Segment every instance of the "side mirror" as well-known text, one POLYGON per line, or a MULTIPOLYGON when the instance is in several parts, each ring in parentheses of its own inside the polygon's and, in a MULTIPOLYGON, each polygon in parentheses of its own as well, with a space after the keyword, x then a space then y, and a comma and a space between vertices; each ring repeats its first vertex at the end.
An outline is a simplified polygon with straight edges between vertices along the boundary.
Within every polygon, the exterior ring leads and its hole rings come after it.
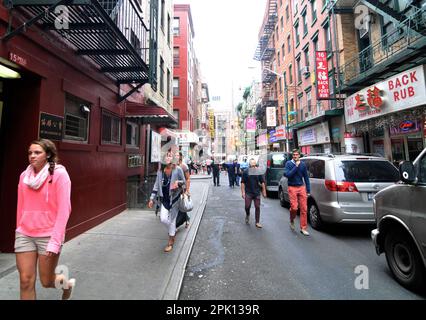
POLYGON ((415 167, 414 166, 411 161, 404 161, 400 164, 399 168, 400 176, 401 181, 408 184, 414 184, 417 180, 415 167))

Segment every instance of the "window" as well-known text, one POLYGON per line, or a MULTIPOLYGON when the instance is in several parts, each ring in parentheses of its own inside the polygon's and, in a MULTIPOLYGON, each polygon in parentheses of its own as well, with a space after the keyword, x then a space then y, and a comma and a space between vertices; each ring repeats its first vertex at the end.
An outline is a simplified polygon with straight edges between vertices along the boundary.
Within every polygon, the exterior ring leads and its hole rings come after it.
POLYGON ((171 100, 171 72, 168 68, 167 70, 167 78, 166 93, 167 101, 170 102, 171 100))
POLYGON ((291 42, 290 35, 288 35, 287 39, 287 43, 288 53, 292 52, 291 51, 291 42))
POLYGON ((289 72, 288 70, 289 74, 289 83, 292 84, 293 82, 292 66, 290 63, 289 68, 289 72))
POLYGON ((303 99, 303 95, 299 95, 298 98, 298 106, 297 106, 300 111, 301 109, 301 113, 302 115, 300 120, 303 121, 303 101, 302 103, 303 99))
POLYGON ((279 84, 279 93, 282 94, 282 83, 280 79, 278 80, 279 84))
POLYGON ((287 86, 287 81, 286 72, 284 72, 283 75, 283 80, 284 88, 288 87, 287 86))
POLYGON ((305 162, 308 168, 308 173, 310 178, 319 179, 325 179, 325 161, 323 160, 310 159, 306 159, 305 162))
POLYGON ((310 59, 309 54, 309 46, 307 46, 304 52, 305 60, 305 66, 309 67, 310 66, 309 57, 310 59))
POLYGON ((281 31, 282 33, 284 29, 284 20, 282 16, 280 19, 280 23, 281 31))
POLYGON ((314 50, 315 52, 318 51, 318 37, 314 37, 316 38, 312 39, 314 46, 314 50))
POLYGON ((161 13, 160 21, 162 30, 164 31, 165 23, 165 0, 162 0, 161 3, 161 8, 160 15, 161 13))
POLYGON ((311 103, 312 105, 312 100, 311 95, 312 95, 311 91, 309 91, 306 93, 307 101, 307 112, 310 113, 312 109, 311 103))
POLYGON ((277 57, 277 61, 279 67, 280 65, 281 60, 280 57, 280 53, 278 50, 277 57))
MULTIPOLYGON (((275 31, 276 36, 276 40, 279 41, 279 39, 278 26, 277 24, 275 31)), ((274 45, 275 47, 275 42, 274 45)))
POLYGON ((133 122, 128 121, 126 124, 126 145, 129 147, 133 147, 138 148, 140 144, 140 128, 138 124, 133 122))
POLYGON ((324 27, 324 31, 326 42, 326 48, 327 54, 330 54, 332 49, 331 46, 331 38, 330 29, 328 24, 327 23, 324 27))
POLYGON ((65 99, 65 115, 64 134, 64 138, 68 140, 74 140, 86 142, 88 141, 88 136, 89 118, 91 106, 88 102, 73 96, 69 94, 66 94, 65 99))
POLYGON ((174 47, 173 50, 173 62, 174 66, 179 66, 180 64, 180 48, 178 47, 174 47))
POLYGON ((121 119, 118 117, 106 112, 105 111, 102 115, 102 143, 110 144, 114 144, 118 145, 121 144, 121 119))
POLYGON ((305 9, 303 16, 302 14, 303 28, 303 36, 305 36, 308 32, 307 17, 306 18, 307 13, 305 9))
POLYGON ((180 32, 180 19, 179 17, 175 17, 173 21, 173 35, 175 36, 179 36, 180 32))
POLYGON ((298 46, 300 41, 299 34, 299 26, 298 22, 294 25, 295 31, 295 35, 296 47, 298 46))
POLYGON ((288 22, 289 18, 289 8, 287 5, 285 10, 286 12, 286 22, 288 22))
POLYGON ((298 11, 298 0, 293 0, 293 14, 296 15, 298 11))
POLYGON ((399 173, 395 166, 391 163, 387 161, 365 160, 353 160, 347 161, 336 162, 335 170, 336 176, 336 181, 355 182, 395 182, 399 181, 399 173))
POLYGON ((284 62, 285 51, 285 47, 284 42, 281 47, 282 57, 282 58, 284 62))
POLYGON ((316 1, 317 0, 311 0, 311 4, 312 20, 312 24, 317 18, 316 2, 316 1))
POLYGON ((179 97, 180 95, 180 89, 179 78, 174 78, 173 81, 173 96, 175 97, 179 97))
POLYGON ((163 95, 164 95, 164 72, 165 74, 164 67, 164 61, 162 57, 160 56, 160 88, 160 94, 163 95))
POLYGON ((168 13, 167 26, 167 33, 168 43, 170 47, 171 41, 171 19, 169 14, 168 13))
POLYGON ((283 153, 279 153, 275 154, 272 154, 271 159, 271 168, 284 168, 286 163, 286 155, 283 153))
POLYGON ((297 58, 296 62, 297 72, 297 81, 300 82, 302 81, 301 71, 300 58, 301 57, 297 58))

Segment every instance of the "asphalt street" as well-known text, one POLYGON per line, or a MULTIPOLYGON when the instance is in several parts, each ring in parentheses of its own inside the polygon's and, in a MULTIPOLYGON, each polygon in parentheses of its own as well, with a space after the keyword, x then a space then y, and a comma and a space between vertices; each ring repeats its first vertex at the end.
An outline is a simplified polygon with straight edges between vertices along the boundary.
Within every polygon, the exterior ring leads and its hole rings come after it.
POLYGON ((328 227, 326 231, 316 231, 309 227, 310 238, 300 234, 297 219, 295 232, 289 228, 289 211, 281 207, 278 199, 262 199, 261 212, 262 229, 257 229, 254 224, 254 211, 253 207, 249 226, 245 224, 244 202, 239 188, 232 189, 227 186, 227 176, 222 174, 220 187, 210 186, 207 204, 187 266, 179 298, 182 300, 215 299, 238 299, 245 300, 268 299, 274 300, 333 299, 340 300, 361 299, 425 299, 400 286, 392 277, 383 254, 378 257, 370 238, 370 231, 374 226, 339 225, 328 227))

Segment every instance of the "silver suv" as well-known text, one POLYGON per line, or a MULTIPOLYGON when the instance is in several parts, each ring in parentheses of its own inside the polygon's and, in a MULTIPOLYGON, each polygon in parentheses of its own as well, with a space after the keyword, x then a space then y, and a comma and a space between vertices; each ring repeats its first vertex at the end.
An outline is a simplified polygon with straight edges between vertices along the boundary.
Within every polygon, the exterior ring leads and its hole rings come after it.
POLYGON ((426 291, 426 148, 413 163, 407 161, 400 164, 400 175, 401 183, 394 185, 379 192, 374 198, 374 210, 377 221, 377 229, 373 230, 371 235, 378 254, 385 252, 387 263, 397 281, 404 286, 415 291, 426 291))
MULTIPOLYGON (((375 223, 373 209, 373 197, 379 191, 393 184, 399 180, 399 173, 395 166, 387 160, 381 157, 366 155, 328 155, 312 155, 299 159, 306 164, 311 183, 311 193, 308 199, 308 216, 311 226, 315 229, 320 230, 324 223, 375 223)), ((283 176, 280 181, 278 192, 281 204, 288 207, 289 202, 287 178, 283 176)))

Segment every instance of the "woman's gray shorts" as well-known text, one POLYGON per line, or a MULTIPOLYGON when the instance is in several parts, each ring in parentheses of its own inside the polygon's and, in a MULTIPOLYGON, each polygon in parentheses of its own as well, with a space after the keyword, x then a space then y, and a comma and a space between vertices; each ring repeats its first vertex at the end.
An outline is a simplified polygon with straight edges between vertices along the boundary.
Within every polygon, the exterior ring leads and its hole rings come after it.
POLYGON ((46 255, 46 251, 48 243, 50 239, 50 237, 32 237, 24 235, 18 232, 15 232, 15 253, 29 252, 36 251, 41 255, 46 255))

